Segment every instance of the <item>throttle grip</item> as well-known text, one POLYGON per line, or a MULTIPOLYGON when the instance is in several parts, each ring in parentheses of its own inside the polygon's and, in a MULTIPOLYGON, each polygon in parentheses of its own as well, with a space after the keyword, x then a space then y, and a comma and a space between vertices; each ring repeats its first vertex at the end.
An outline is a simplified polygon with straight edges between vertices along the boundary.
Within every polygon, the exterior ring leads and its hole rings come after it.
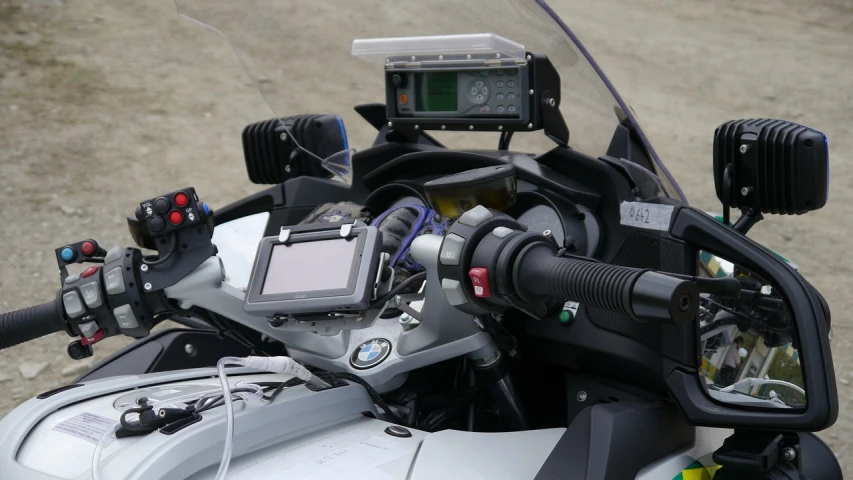
POLYGON ((520 253, 515 263, 513 274, 513 285, 522 298, 529 300, 541 298, 545 296, 564 299, 569 299, 613 312, 625 314, 637 319, 654 320, 670 323, 683 324, 693 320, 697 314, 699 305, 698 288, 691 282, 651 271, 574 259, 556 257, 552 249, 535 243, 520 253))
POLYGON ((57 296, 55 300, 23 309, 0 314, 0 350, 65 329, 65 322, 61 304, 57 296))

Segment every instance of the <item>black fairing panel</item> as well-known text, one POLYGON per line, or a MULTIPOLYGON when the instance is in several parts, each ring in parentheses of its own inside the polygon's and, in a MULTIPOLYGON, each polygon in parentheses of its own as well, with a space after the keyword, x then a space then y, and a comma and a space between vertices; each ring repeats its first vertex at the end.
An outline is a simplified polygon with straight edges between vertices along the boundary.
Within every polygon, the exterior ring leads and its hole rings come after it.
POLYGON ((225 356, 246 356, 251 353, 248 348, 229 337, 220 336, 217 332, 210 330, 171 329, 154 332, 148 337, 134 342, 100 362, 72 382, 77 383, 121 375, 131 375, 216 366, 216 361, 225 356), (188 354, 185 345, 193 345, 192 353, 188 354))
POLYGON ((643 467, 673 452, 692 445, 695 437, 694 428, 688 424, 676 408, 660 403, 610 403, 588 407, 577 416, 558 442, 535 478, 537 480, 621 480, 634 478, 643 467))

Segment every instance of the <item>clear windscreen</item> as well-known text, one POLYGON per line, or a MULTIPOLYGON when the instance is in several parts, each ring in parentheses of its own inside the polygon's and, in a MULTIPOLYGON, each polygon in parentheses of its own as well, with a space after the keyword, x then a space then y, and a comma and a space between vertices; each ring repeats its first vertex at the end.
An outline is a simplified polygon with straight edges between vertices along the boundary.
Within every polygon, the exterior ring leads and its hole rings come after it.
MULTIPOLYGON (((359 104, 385 103, 385 77, 382 65, 352 55, 354 40, 362 39, 491 33, 521 44, 528 51, 547 55, 560 74, 562 99, 560 108, 570 131, 569 147, 597 158, 607 152, 617 127, 626 116, 607 84, 542 0, 422 0, 415 2, 382 0, 176 0, 179 13, 218 31, 228 40, 243 66, 277 118, 300 113, 336 114, 344 119, 350 146, 364 148, 372 144, 377 132, 352 109, 359 104)), ((469 149, 495 149, 498 141, 498 134, 478 132, 434 132, 437 139, 450 148, 469 149)), ((555 144, 540 131, 515 135, 512 150, 538 154, 551 149, 555 144)), ((346 182, 351 174, 350 151, 319 160, 330 171, 346 182)), ((634 119, 628 111, 627 123, 639 131, 634 119)), ((656 161, 655 153, 646 146, 648 156, 656 161)), ((660 173, 668 190, 671 185, 660 173)))

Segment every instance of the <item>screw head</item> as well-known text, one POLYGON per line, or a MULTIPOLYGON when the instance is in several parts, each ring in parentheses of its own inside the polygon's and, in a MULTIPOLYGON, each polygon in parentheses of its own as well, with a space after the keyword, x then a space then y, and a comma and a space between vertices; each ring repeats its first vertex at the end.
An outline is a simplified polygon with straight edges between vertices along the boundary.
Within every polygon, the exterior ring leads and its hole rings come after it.
POLYGON ((415 56, 411 56, 411 61, 414 61, 412 62, 416 61, 416 57, 415 56))
POLYGON ((419 130, 419 125, 414 125, 414 129, 417 130, 419 130))
POLYGON ((388 122, 388 127, 393 127, 393 122, 388 122))
POLYGON ((140 270, 143 272, 147 272, 149 269, 148 265, 144 264, 140 266, 140 270))
POLYGON ((743 154, 747 153, 748 152, 750 147, 746 144, 742 144, 739 149, 740 153, 743 154))
POLYGON ((144 288, 146 291, 150 291, 153 288, 151 283, 146 283, 144 284, 144 288))
POLYGON ((281 141, 286 141, 288 140, 288 136, 287 133, 283 132, 284 133, 281 133, 279 138, 280 138, 281 141))
POLYGON ((394 297, 394 305, 398 307, 402 305, 402 297, 399 295, 398 295, 394 297))
POLYGON ((441 130, 445 130, 446 128, 446 126, 445 125, 441 125, 441 130))
POLYGON ((531 123, 528 124, 528 129, 532 129, 533 128, 533 124, 531 123))
POLYGON ((443 60, 444 59, 443 55, 439 55, 438 58, 439 60, 443 60))
POLYGON ((502 131, 503 130, 503 126, 498 125, 500 126, 497 127, 498 131, 502 131))
POLYGON ((532 55, 527 55, 526 58, 528 61, 532 60, 532 55))
POLYGON ((402 325, 403 324, 410 322, 412 319, 412 318, 408 313, 403 313, 400 317, 399 321, 402 325))
POLYGON ((195 345, 188 343, 184 345, 184 349, 185 353, 189 355, 193 355, 196 351, 195 345))
POLYGON ((530 89, 529 91, 529 95, 534 95, 534 93, 535 93, 533 89, 530 89))
POLYGON ((472 125, 470 125, 469 128, 469 130, 474 130, 474 126, 472 125))
POLYGON ((783 455, 786 460, 791 461, 795 459, 796 457, 796 452, 793 448, 789 447, 787 447, 783 449, 783 455))
POLYGON ((751 188, 749 187, 742 187, 740 191, 741 195, 744 196, 748 196, 751 192, 751 188))
POLYGON ((579 391, 577 395, 577 400, 580 402, 585 402, 588 396, 586 391, 579 391))
POLYGON ((291 171, 291 167, 290 165, 286 165, 285 167, 285 171, 288 173, 292 172, 291 171))
POLYGON ((548 106, 553 107, 556 105, 556 102, 554 98, 550 98, 546 101, 548 105, 548 106))

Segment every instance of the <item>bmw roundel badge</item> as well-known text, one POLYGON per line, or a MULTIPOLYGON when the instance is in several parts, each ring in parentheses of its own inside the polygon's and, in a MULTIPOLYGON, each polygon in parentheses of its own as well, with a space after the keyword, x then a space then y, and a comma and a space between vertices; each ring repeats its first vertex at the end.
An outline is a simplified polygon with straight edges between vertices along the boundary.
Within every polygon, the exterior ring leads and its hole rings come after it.
POLYGON ((353 367, 357 369, 369 369, 383 362, 389 356, 391 349, 391 344, 387 339, 377 338, 366 341, 356 348, 351 357, 350 362, 353 367))

